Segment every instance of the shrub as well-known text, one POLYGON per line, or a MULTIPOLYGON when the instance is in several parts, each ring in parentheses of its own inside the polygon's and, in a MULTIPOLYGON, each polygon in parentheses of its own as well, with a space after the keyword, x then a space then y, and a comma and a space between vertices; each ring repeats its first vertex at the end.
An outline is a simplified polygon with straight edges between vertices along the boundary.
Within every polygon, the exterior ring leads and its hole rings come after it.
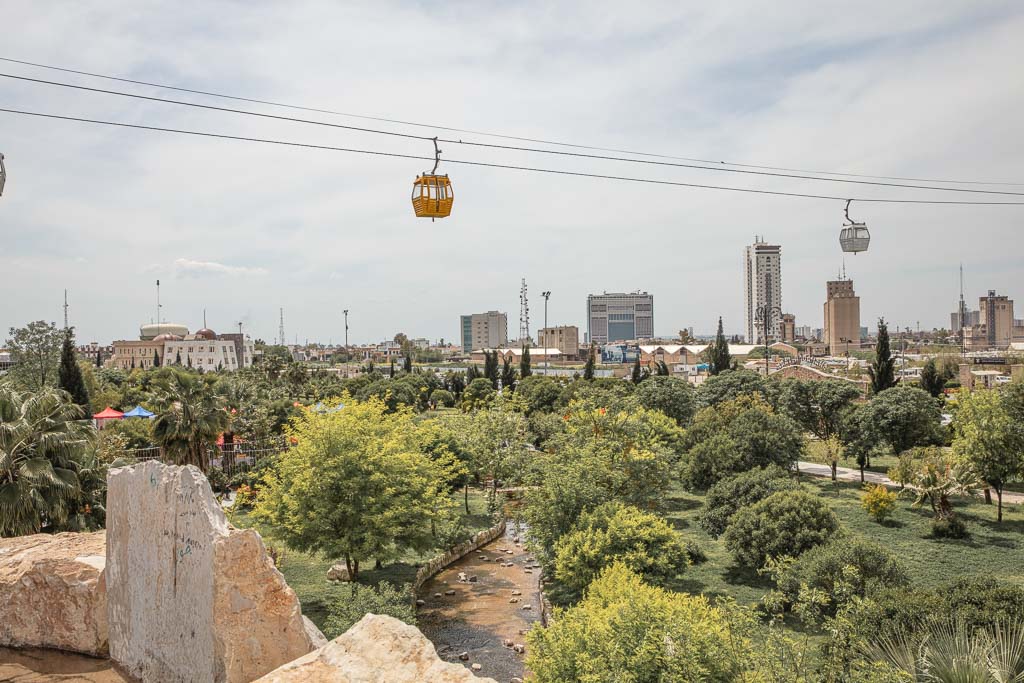
POLYGON ((655 583, 672 578, 685 569, 687 562, 687 550, 677 533, 661 518, 632 506, 614 502, 602 505, 580 517, 573 530, 562 537, 555 546, 554 577, 566 588, 578 596, 603 569, 615 562, 655 583))
POLYGON ((756 468, 719 481, 708 492, 698 523, 710 536, 716 538, 724 532, 733 516, 739 509, 758 502, 779 491, 799 489, 799 485, 783 468, 775 466, 756 468))
POLYGON ((960 517, 961 516, 955 515, 933 519, 931 536, 934 538, 941 538, 962 539, 968 537, 969 533, 966 525, 960 517))
POLYGON ((851 587, 856 595, 865 596, 870 585, 875 584, 889 588, 908 585, 909 579, 906 570, 897 560, 894 554, 879 545, 857 537, 834 540, 808 550, 791 562, 782 567, 775 577, 777 587, 790 603, 795 601, 802 586, 823 590, 834 601, 840 597, 834 589, 841 581, 851 587), (851 567, 855 572, 848 572, 851 567))
POLYGON ((695 541, 688 539, 684 542, 685 552, 690 564, 697 565, 701 564, 709 559, 701 546, 695 541))
POLYGON ((900 485, 901 491, 912 482, 917 472, 919 463, 915 453, 916 449, 911 449, 906 452, 898 456, 897 464, 887 470, 886 475, 892 481, 900 485))
POLYGON ((881 524, 896 511, 897 494, 888 490, 885 486, 878 484, 868 484, 861 498, 861 505, 871 518, 881 524))
POLYGON ((827 504, 802 490, 790 491, 781 491, 738 511, 733 517, 724 534, 725 544, 739 564, 753 568, 760 568, 768 557, 797 556, 809 549, 825 542, 839 530, 839 522, 827 504))
POLYGON ((442 407, 453 407, 455 404, 455 398, 452 393, 444 389, 435 389, 430 395, 430 400, 435 406, 442 407))
POLYGON ((639 576, 619 563, 606 569, 588 588, 585 599, 574 607, 559 611, 549 628, 532 628, 528 635, 527 666, 535 683, 576 683, 606 681, 695 681, 722 682, 735 680, 740 658, 747 644, 743 637, 732 632, 727 618, 704 597, 672 592, 645 584, 639 576))
POLYGON ((344 633, 368 613, 391 616, 409 624, 416 625, 416 618, 413 597, 407 586, 400 589, 387 582, 380 583, 376 588, 352 582, 341 589, 337 599, 328 606, 328 616, 324 624, 324 635, 330 640, 344 633))
POLYGON ((247 484, 243 484, 236 489, 236 496, 232 507, 237 510, 250 510, 255 506, 257 499, 257 491, 247 484))

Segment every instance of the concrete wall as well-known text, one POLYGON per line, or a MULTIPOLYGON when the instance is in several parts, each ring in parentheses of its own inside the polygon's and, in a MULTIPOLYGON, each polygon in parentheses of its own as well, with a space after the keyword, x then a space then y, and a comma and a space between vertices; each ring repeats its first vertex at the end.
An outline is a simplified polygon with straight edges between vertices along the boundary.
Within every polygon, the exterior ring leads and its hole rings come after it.
POLYGON ((443 569, 470 553, 502 536, 507 528, 504 520, 487 530, 479 532, 471 539, 457 545, 445 553, 434 557, 422 566, 417 572, 413 584, 413 596, 426 581, 443 569))

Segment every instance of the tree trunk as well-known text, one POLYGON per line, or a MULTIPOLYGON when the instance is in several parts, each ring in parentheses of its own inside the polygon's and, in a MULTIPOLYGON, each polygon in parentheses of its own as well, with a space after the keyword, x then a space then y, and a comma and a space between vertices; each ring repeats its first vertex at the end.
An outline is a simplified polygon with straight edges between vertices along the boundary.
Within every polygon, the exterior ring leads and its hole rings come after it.
POLYGON ((378 557, 375 561, 375 570, 379 570, 382 569, 382 562, 378 557))
POLYGON ((468 481, 464 483, 464 502, 466 514, 470 514, 470 508, 468 500, 468 481))
POLYGON ((1002 487, 996 489, 998 503, 997 510, 997 521, 1001 524, 1003 520, 1002 497, 1002 487))
POLYGON ((865 483, 865 464, 861 464, 860 469, 860 481, 862 484, 865 483))
POLYGON ((354 580, 353 571, 353 562, 350 556, 346 554, 345 559, 346 568, 350 580, 354 580))
POLYGON ((359 560, 353 560, 352 567, 353 565, 353 572, 350 574, 352 581, 356 581, 358 577, 359 569, 359 560))
POLYGON ((831 478, 832 482, 837 482, 837 462, 833 461, 831 464, 831 478))
POLYGON ((991 505, 992 501, 991 491, 989 487, 984 487, 984 498, 986 504, 991 505))

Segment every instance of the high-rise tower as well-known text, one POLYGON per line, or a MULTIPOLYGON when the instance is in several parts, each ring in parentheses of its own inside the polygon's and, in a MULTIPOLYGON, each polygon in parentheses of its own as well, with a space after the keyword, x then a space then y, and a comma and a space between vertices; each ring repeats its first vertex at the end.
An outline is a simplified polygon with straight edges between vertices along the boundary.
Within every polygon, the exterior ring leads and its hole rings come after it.
POLYGON ((755 243, 744 248, 745 336, 747 344, 764 344, 764 319, 766 316, 769 341, 777 341, 782 339, 781 255, 781 246, 768 244, 760 237, 755 237, 755 243))

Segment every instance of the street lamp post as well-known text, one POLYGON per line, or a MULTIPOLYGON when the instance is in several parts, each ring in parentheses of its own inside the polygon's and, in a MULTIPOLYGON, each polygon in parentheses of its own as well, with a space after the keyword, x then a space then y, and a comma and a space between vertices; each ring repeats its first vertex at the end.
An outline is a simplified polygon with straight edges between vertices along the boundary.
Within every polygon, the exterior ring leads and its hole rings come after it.
POLYGON ((547 315, 548 311, 548 301, 552 291, 543 291, 542 295, 544 299, 544 328, 545 342, 542 348, 545 354, 544 357, 545 376, 547 376, 549 367, 548 367, 547 340, 549 333, 547 330, 548 326, 548 319, 547 315))
POLYGON ((762 304, 757 307, 755 321, 762 323, 763 338, 765 353, 765 371, 767 379, 769 372, 769 325, 777 316, 781 315, 781 309, 777 306, 770 306, 766 304, 762 304))

